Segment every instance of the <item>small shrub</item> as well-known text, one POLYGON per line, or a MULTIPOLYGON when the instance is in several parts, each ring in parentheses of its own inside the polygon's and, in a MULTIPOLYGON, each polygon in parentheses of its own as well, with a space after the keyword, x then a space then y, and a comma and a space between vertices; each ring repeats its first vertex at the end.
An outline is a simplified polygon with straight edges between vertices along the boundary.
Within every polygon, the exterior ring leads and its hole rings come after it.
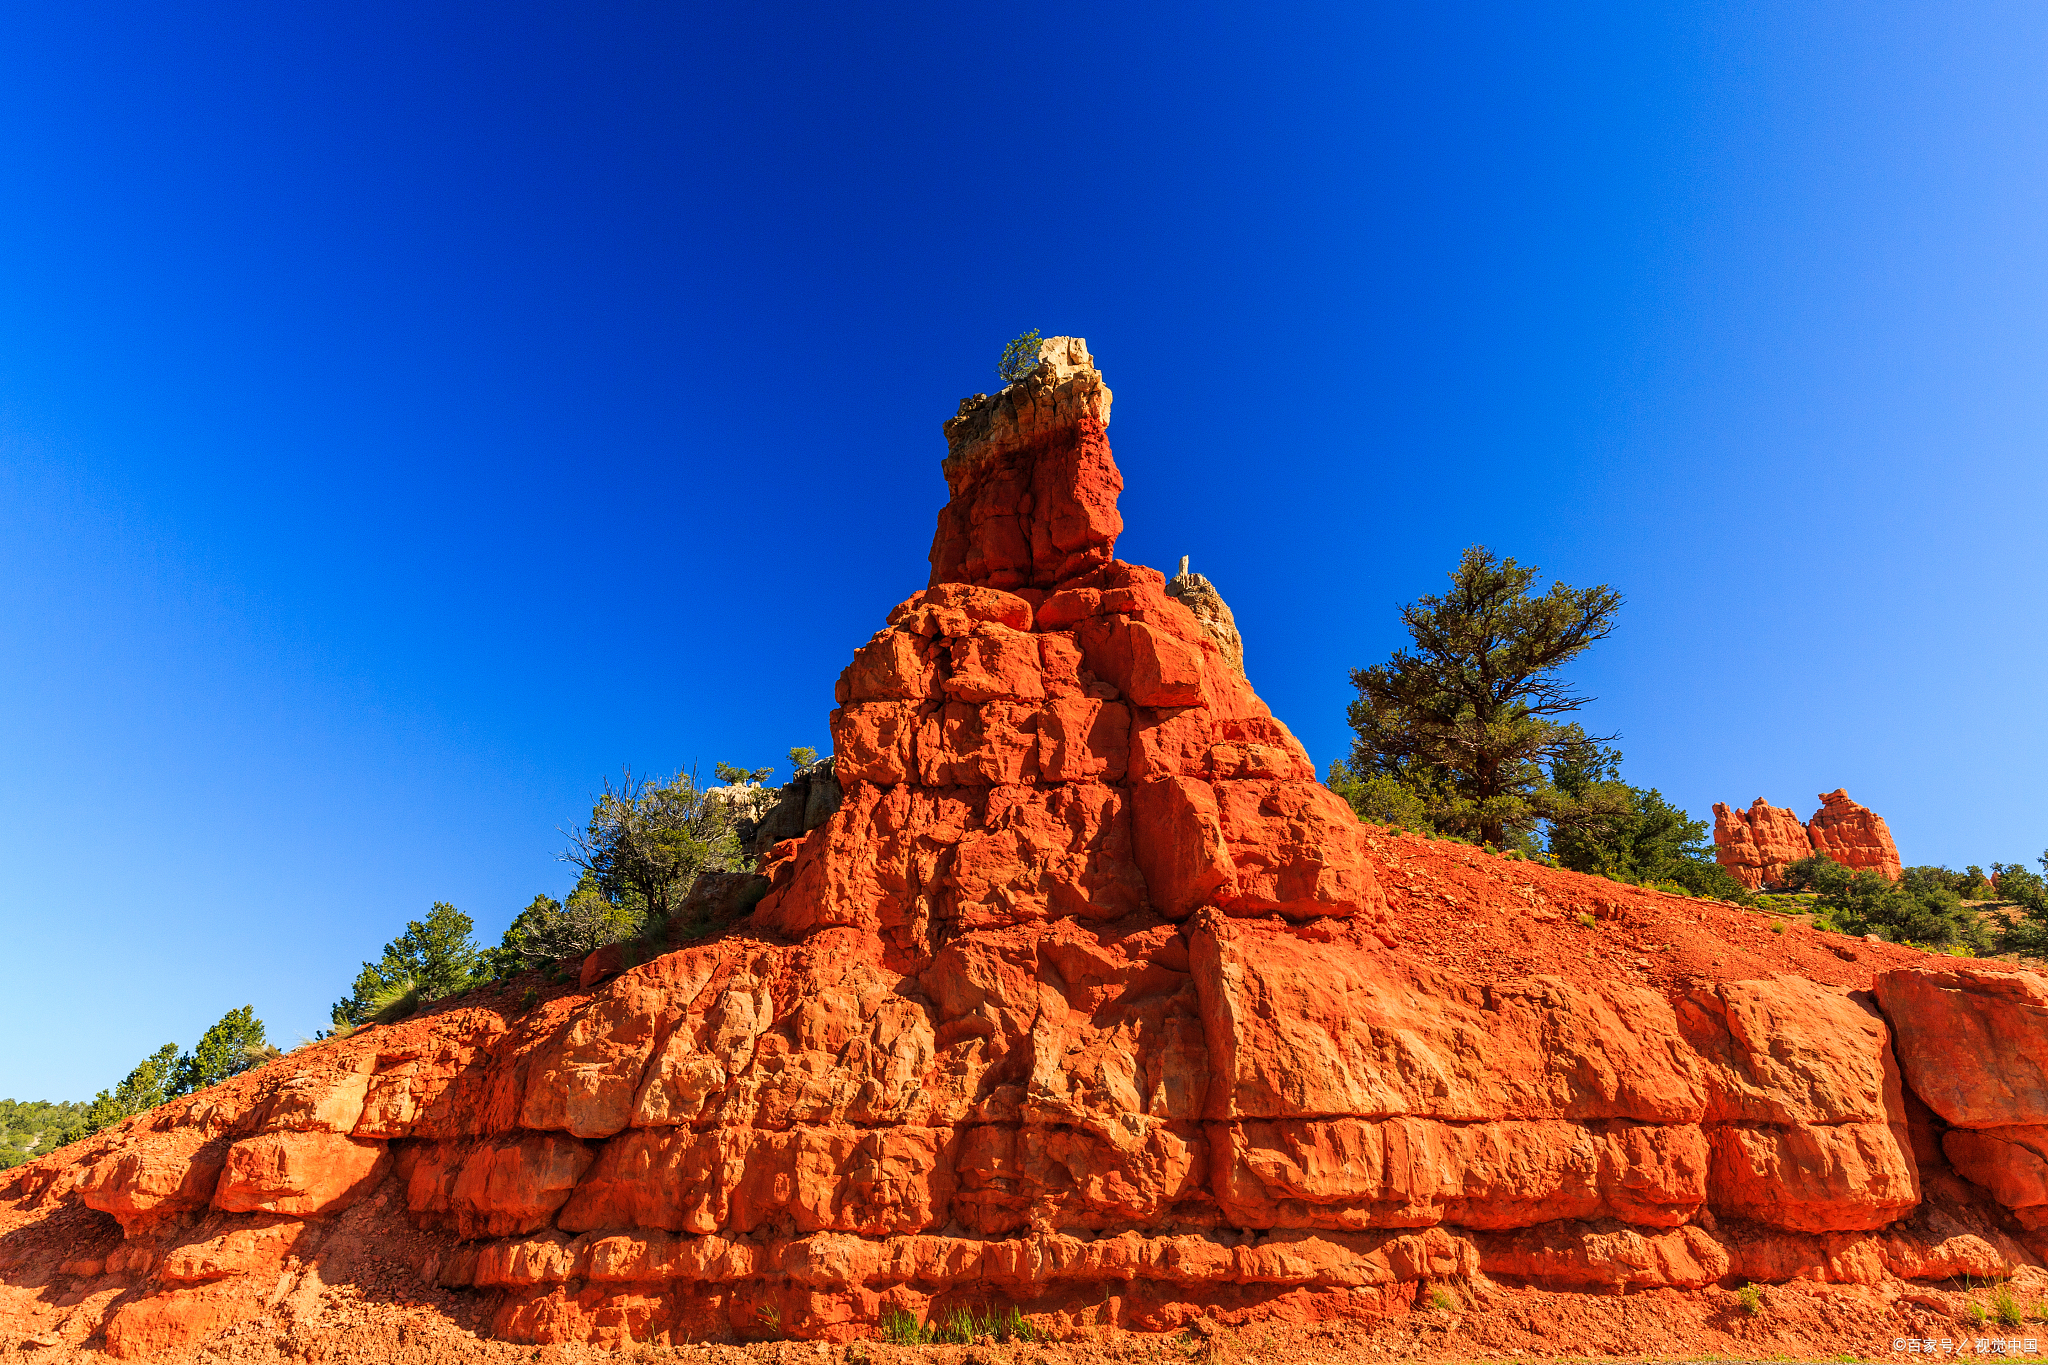
POLYGON ((1782 935, 1785 931, 1785 926, 1782 924, 1773 924, 1770 929, 1774 933, 1782 935))
POLYGON ((530 984, 521 997, 520 1006, 522 1011, 529 1011, 537 1007, 540 1001, 539 987, 530 984))
POLYGON ((1429 1297, 1430 1306, 1434 1309, 1446 1312, 1453 1312, 1458 1309, 1459 1303, 1455 1296, 1445 1288, 1435 1287, 1430 1290, 1429 1297))
POLYGON ((1582 912, 1576 917, 1580 926, 1590 929, 1595 928, 1597 924, 1596 917, 1590 912, 1582 912))
POLYGON ((1039 331, 1034 329, 1008 342, 998 363, 998 375, 1006 385, 1016 383, 1038 367, 1041 339, 1039 331))
POLYGON ((1991 1297, 1992 1313, 2001 1324, 2010 1327, 2017 1327, 2022 1323, 2024 1316, 2018 1299, 2009 1285, 2001 1284, 1991 1297))
POLYGON ((1763 1296, 1761 1287, 1753 1283, 1743 1286, 1737 1293, 1737 1303, 1744 1313, 1753 1316, 1759 1313, 1763 1306, 1763 1296))

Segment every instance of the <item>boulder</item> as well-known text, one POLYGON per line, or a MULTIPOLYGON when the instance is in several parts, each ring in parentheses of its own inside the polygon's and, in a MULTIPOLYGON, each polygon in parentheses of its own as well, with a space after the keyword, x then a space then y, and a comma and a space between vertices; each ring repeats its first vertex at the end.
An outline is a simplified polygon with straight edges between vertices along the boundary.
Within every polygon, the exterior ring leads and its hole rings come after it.
POLYGON ((1953 1127, 1975 1129, 2048 1125, 2048 981, 2033 973, 1937 957, 1925 966, 1887 970, 1877 977, 1875 994, 1894 1033, 1894 1046, 1907 1083, 1939 1118, 1953 1127))

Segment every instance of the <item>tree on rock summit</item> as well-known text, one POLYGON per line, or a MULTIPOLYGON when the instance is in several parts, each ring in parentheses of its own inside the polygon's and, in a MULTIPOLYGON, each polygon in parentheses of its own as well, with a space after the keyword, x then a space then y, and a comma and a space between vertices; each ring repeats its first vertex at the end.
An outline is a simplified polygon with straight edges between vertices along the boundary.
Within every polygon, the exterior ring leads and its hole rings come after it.
POLYGON ((1446 594, 1421 597, 1400 612, 1414 647, 1350 676, 1358 694, 1347 715, 1356 737, 1348 763, 1333 764, 1332 783, 1367 820, 1422 825, 1498 847, 1533 847, 1538 822, 1575 819, 1576 802, 1553 785, 1547 770, 1560 756, 1597 740, 1556 717, 1575 711, 1592 699, 1573 694, 1557 674, 1566 664, 1611 632, 1623 597, 1606 584, 1580 590, 1558 582, 1538 596, 1530 590, 1539 570, 1475 546, 1465 551, 1446 594))

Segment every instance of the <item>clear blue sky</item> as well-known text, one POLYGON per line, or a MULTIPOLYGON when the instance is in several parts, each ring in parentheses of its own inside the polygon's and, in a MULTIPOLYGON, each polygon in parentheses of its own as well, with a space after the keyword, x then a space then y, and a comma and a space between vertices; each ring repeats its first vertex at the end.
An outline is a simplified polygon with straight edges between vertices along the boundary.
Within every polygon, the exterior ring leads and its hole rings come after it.
POLYGON ((2036 4, 1093 6, 543 5, 6 5, 0 55, 0 915, 10 951, 0 1006, 0 1096, 80 1098, 245 1002, 285 1041, 319 1027, 361 961, 439 898, 468 910, 490 940, 531 896, 571 880, 554 855, 608 771, 777 760, 791 744, 825 745, 832 682, 850 652, 925 576, 945 418, 1025 328, 1087 337, 1117 394, 1112 440, 1127 478, 1125 557, 1164 566, 1189 553, 1235 608, 1255 685, 1323 763, 1344 752, 1348 673, 1399 644, 1396 614, 1476 542, 1628 597, 1620 631, 1579 669, 1594 726, 1621 732, 1627 774, 1696 812, 1761 795, 1804 813, 1837 785, 1887 816, 1907 862, 2030 861, 2048 842, 2042 710, 2048 328, 2048 10, 2036 4))

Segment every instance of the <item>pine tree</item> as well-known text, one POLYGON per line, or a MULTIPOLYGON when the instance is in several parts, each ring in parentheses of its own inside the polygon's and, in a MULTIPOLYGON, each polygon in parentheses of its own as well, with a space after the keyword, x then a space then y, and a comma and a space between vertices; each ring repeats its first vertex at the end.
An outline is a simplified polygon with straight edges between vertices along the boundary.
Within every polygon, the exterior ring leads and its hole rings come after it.
POLYGON ((1591 698, 1574 695, 1557 676, 1561 668, 1611 631, 1623 598, 1606 584, 1580 590, 1558 583, 1539 596, 1530 591, 1538 570, 1473 546, 1451 574, 1452 590, 1441 596, 1425 596, 1401 609, 1414 650, 1395 652, 1387 662, 1351 674, 1358 695, 1348 710, 1356 737, 1343 777, 1353 790, 1383 808, 1411 804, 1434 829, 1500 847, 1534 847, 1533 832, 1540 821, 1570 817, 1572 802, 1553 787, 1546 768, 1573 746, 1592 742, 1578 728, 1555 719, 1585 705, 1591 698), (1389 780, 1407 796, 1396 802, 1389 780))

